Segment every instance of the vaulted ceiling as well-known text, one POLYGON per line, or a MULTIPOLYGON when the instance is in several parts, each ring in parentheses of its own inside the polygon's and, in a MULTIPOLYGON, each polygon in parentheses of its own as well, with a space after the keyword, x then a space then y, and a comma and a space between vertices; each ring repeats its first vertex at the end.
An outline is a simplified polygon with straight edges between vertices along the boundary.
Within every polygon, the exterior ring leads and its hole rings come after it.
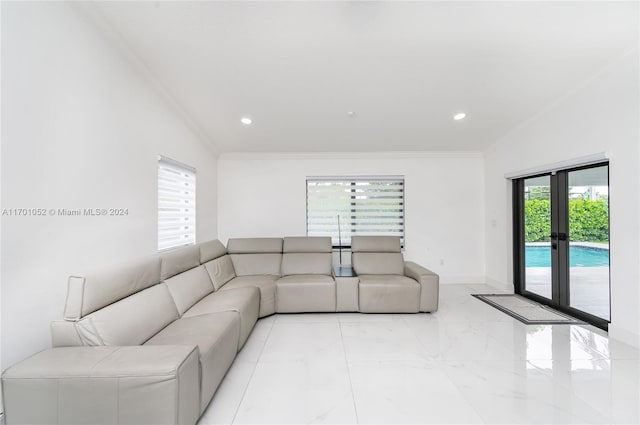
POLYGON ((178 1, 174 2, 96 2, 91 7, 143 64, 199 131, 220 152, 330 152, 411 151, 481 151, 549 105, 576 90, 624 54, 638 47, 638 2, 202 2, 178 1), (466 118, 458 121, 451 119, 458 112, 466 112, 466 118), (254 122, 248 126, 240 122, 241 117, 250 117, 254 122))

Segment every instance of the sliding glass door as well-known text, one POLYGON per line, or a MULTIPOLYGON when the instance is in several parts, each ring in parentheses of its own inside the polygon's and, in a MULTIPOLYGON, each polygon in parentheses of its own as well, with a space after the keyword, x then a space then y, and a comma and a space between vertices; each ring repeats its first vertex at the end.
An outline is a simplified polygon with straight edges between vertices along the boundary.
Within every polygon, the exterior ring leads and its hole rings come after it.
POLYGON ((542 303, 550 305, 606 329, 610 320, 609 283, 609 199, 608 164, 598 164, 579 168, 563 170, 514 180, 514 263, 516 292, 542 303))
POLYGON ((568 198, 569 244, 569 306, 610 321, 609 291, 609 203, 608 166, 596 167, 568 172, 568 198))
POLYGON ((545 298, 552 299, 552 263, 551 240, 551 200, 550 196, 551 176, 545 175, 524 180, 524 233, 525 243, 524 250, 525 282, 526 290, 545 298))

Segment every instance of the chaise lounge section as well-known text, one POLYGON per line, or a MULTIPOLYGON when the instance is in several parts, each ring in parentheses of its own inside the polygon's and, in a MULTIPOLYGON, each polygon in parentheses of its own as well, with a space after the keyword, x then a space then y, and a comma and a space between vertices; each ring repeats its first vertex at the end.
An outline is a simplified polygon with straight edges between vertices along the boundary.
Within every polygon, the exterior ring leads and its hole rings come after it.
POLYGON ((69 278, 67 299, 62 320, 52 323, 52 349, 41 352, 6 370, 1 376, 7 424, 117 423, 126 424, 155 423, 194 424, 203 413, 232 363, 249 336, 258 318, 277 313, 356 311, 372 313, 434 312, 438 305, 438 276, 426 269, 403 260, 398 238, 374 237, 354 237, 352 260, 357 277, 342 278, 333 274, 331 239, 316 237, 230 239, 226 248, 217 240, 173 250, 114 269, 69 278))

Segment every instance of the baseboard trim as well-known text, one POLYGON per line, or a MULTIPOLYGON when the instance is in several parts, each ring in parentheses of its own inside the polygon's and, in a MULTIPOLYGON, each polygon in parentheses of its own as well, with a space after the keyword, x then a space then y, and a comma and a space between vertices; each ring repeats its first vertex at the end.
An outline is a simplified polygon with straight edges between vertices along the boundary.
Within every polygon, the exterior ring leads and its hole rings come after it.
POLYGON ((483 276, 455 275, 440 275, 440 284, 481 284, 485 282, 485 278, 483 276))
POLYGON ((485 277, 484 282, 488 285, 493 287, 503 292, 508 293, 515 293, 514 288, 512 284, 508 284, 488 277, 485 277))

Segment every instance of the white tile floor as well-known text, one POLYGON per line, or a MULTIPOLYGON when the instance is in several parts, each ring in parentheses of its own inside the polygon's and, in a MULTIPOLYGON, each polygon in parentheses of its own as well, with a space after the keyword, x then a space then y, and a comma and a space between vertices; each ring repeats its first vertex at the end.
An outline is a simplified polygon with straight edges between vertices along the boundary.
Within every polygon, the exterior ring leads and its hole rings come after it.
POLYGON ((607 338, 606 334, 592 327, 562 325, 548 326, 527 326, 472 297, 470 293, 496 293, 495 289, 484 285, 442 285, 440 309, 436 314, 396 315, 326 314, 276 315, 259 321, 200 421, 201 425, 225 423, 244 424, 290 424, 323 423, 346 424, 437 423, 640 423, 640 354, 638 350, 607 338))

